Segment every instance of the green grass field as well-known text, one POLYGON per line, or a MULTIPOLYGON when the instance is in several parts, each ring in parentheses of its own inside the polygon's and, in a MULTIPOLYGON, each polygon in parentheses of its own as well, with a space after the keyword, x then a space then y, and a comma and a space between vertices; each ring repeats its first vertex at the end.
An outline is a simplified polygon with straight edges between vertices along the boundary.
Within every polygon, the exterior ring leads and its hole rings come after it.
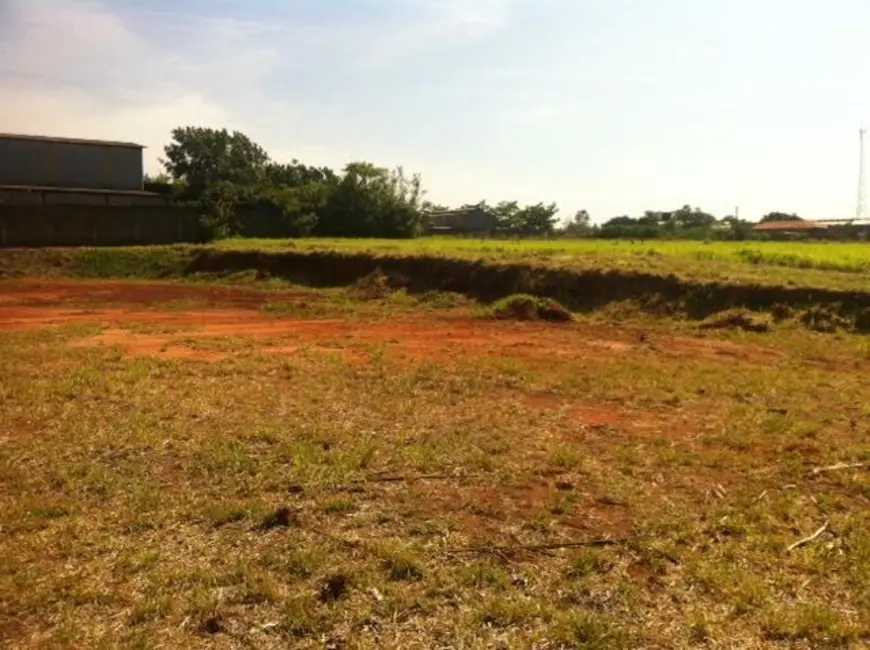
POLYGON ((601 268, 672 274, 687 279, 741 283, 747 282, 788 286, 834 287, 870 291, 870 244, 856 243, 649 241, 577 240, 480 240, 433 237, 410 240, 310 239, 292 240, 257 240, 235 239, 218 242, 220 247, 274 249, 291 246, 306 250, 368 251, 384 255, 430 255, 482 259, 504 262, 518 261, 580 269, 601 268))

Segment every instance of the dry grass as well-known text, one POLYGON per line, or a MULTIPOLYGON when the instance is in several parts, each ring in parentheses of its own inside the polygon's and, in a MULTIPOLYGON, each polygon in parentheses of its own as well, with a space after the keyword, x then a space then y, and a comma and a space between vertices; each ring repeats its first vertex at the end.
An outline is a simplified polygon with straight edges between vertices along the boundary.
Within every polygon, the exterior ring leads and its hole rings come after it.
MULTIPOLYGON (((566 326, 481 322, 479 336, 560 336, 558 346, 474 347, 470 337, 456 355, 401 346, 421 340, 427 324, 452 323, 475 312, 450 300, 396 338, 309 342, 287 355, 264 354, 263 348, 288 342, 232 335, 212 343, 223 355, 211 360, 127 355, 123 346, 71 346, 100 332, 100 322, 1 332, 0 357, 0 646, 11 648, 434 648, 793 648, 858 648, 870 640, 870 471, 858 468, 812 475, 815 466, 870 460, 866 341, 853 335, 812 333, 785 325, 763 335, 734 331, 700 333, 690 324, 590 316, 566 326), (605 538, 623 540, 612 546, 542 550, 523 548, 605 538), (830 527, 818 539, 789 553, 786 548, 827 522, 830 527)), ((311 293, 317 317, 383 319, 386 327, 422 308, 399 297, 357 306, 351 298, 311 293)), ((309 318, 310 310, 272 297, 266 319, 309 318)), ((177 346, 191 342, 192 331, 162 324, 159 332, 177 346)))

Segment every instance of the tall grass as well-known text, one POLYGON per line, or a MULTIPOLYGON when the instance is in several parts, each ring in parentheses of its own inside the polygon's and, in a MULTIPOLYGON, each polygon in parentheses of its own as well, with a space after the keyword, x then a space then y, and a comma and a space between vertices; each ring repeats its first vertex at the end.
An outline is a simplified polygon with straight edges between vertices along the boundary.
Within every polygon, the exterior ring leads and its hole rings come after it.
POLYGON ((587 260, 609 261, 671 258, 695 262, 728 262, 754 266, 767 266, 858 273, 870 273, 870 245, 861 243, 645 241, 637 242, 618 240, 491 240, 433 237, 410 240, 313 239, 293 240, 252 240, 234 239, 221 242, 222 247, 280 247, 290 245, 306 249, 369 250, 385 253, 471 256, 492 259, 534 259, 566 262, 587 260))

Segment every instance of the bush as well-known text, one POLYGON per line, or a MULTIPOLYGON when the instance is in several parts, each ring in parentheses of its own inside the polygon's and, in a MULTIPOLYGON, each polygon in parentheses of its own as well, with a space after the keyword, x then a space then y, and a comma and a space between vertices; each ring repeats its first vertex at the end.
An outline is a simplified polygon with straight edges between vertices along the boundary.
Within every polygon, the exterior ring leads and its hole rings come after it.
POLYGON ((388 278, 379 268, 372 272, 356 281, 349 291, 356 298, 366 300, 382 300, 388 298, 392 293, 388 278))
POLYGON ((543 320, 555 322, 567 322, 573 320, 573 316, 566 308, 556 301, 548 298, 542 298, 524 294, 514 294, 495 303, 492 308, 492 314, 496 318, 527 321, 536 320, 543 320))

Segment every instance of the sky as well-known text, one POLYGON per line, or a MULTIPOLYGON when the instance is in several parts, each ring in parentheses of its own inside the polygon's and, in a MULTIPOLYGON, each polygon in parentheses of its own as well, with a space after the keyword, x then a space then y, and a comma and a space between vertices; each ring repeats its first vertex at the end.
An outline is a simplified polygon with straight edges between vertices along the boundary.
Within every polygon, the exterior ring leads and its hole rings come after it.
POLYGON ((422 174, 428 200, 447 205, 504 200, 557 202, 564 219, 585 208, 597 223, 619 215, 693 205, 721 217, 734 213, 753 221, 770 211, 794 212, 806 218, 837 218, 856 214, 860 125, 870 125, 870 2, 864 0, 319 0, 0 0, 0 131, 134 141, 146 145, 146 171, 157 173, 162 150, 175 126, 196 125, 243 131, 277 159, 338 168, 361 159, 422 174))

